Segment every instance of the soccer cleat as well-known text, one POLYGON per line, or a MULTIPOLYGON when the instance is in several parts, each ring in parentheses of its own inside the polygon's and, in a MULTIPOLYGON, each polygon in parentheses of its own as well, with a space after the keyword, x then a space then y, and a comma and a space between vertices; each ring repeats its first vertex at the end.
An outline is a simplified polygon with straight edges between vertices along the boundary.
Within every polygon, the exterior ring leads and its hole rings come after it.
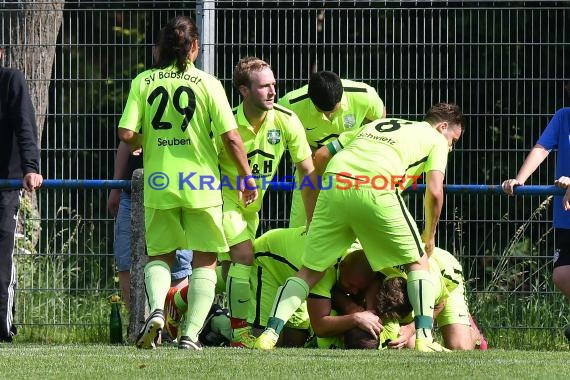
POLYGON ((199 341, 195 342, 191 340, 188 336, 183 336, 179 338, 178 348, 180 349, 193 350, 202 350, 203 346, 199 341))
POLYGON ((157 345, 160 338, 160 334, 164 326, 164 321, 165 323, 163 312, 161 309, 155 309, 149 316, 146 320, 144 325, 139 334, 137 338, 136 343, 137 348, 146 349, 155 349, 157 345))
POLYGON ((164 307, 165 315, 165 324, 164 328, 171 339, 173 340, 177 339, 178 335, 178 330, 180 325, 180 321, 182 316, 185 312, 184 310, 179 310, 176 305, 174 300, 174 296, 178 289, 172 286, 169 290, 165 299, 164 307))
POLYGON ((273 328, 266 328, 263 332, 255 341, 253 347, 255 349, 266 350, 270 350, 274 348, 278 340, 279 336, 273 328))
POLYGON ((232 332, 230 325, 230 319, 228 310, 222 308, 217 304, 213 304, 210 310, 203 327, 199 335, 199 339, 203 344, 205 346, 229 346, 232 332))
POLYGON ((232 340, 230 343, 230 347, 243 348, 253 348, 254 344, 256 340, 256 337, 252 335, 251 331, 251 327, 246 327, 237 329, 233 329, 232 334, 232 340))
POLYGON ((415 342, 415 350, 422 352, 450 352, 450 350, 442 346, 438 343, 434 341, 429 341, 425 339, 416 339, 415 342))

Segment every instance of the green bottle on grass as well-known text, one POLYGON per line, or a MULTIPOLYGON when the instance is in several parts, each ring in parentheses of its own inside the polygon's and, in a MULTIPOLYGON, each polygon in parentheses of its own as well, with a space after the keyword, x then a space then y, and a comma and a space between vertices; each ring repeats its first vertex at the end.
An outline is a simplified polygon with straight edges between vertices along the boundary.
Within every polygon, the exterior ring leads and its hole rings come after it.
POLYGON ((123 339, 122 322, 120 312, 120 297, 117 295, 113 295, 111 298, 111 309, 109 325, 110 337, 110 344, 123 344, 123 339))

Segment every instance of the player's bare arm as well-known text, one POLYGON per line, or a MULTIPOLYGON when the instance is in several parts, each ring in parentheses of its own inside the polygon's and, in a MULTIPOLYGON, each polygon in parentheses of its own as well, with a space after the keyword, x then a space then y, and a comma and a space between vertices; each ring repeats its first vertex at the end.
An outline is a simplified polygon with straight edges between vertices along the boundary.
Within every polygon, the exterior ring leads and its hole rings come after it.
POLYGON ((426 175, 426 183, 425 200, 424 198, 425 222, 424 230, 422 233, 422 240, 425 244, 425 251, 429 256, 435 247, 435 236, 443 204, 444 194, 443 189, 444 173, 437 170, 431 170, 426 175))
POLYGON ((239 198, 242 199, 246 206, 254 202, 258 196, 257 187, 254 179, 251 175, 251 171, 248 164, 244 146, 238 131, 234 129, 220 135, 225 148, 236 167, 240 176, 245 179, 244 186, 240 186, 239 198))
POLYGON ((130 147, 131 151, 133 151, 142 147, 142 135, 131 130, 124 128, 119 127, 117 132, 119 139, 130 147))
POLYGON ((328 163, 332 157, 332 155, 329 150, 326 146, 322 146, 314 152, 313 160, 314 160, 315 171, 317 176, 322 176, 325 170, 328 163))
POLYGON ((518 186, 522 186, 530 176, 544 160, 548 156, 549 152, 543 146, 536 144, 531 150, 518 172, 516 178, 503 181, 502 186, 503 191, 508 195, 511 196, 514 194, 514 187, 518 186))
POLYGON ((311 182, 312 186, 303 186, 301 190, 303 201, 305 208, 307 218, 307 222, 306 226, 308 226, 311 222, 318 194, 318 186, 317 175, 313 164, 313 160, 311 155, 302 161, 296 164, 296 168, 301 175, 301 178, 305 179, 308 178, 311 182))
MULTIPOLYGON (((127 172, 128 168, 128 163, 130 152, 129 145, 122 141, 121 141, 117 149, 117 153, 115 159, 114 169, 113 180, 120 180, 124 178, 127 172)), ((120 199, 120 189, 111 189, 108 199, 107 206, 112 216, 116 216, 118 211, 120 199)))
POLYGON ((377 338, 382 328, 378 316, 368 311, 364 311, 346 315, 334 316, 330 316, 331 308, 331 300, 322 298, 309 298, 307 301, 309 315, 313 329, 316 335, 320 337, 326 337, 339 335, 355 327, 357 327, 364 331, 369 332, 373 337, 377 338))

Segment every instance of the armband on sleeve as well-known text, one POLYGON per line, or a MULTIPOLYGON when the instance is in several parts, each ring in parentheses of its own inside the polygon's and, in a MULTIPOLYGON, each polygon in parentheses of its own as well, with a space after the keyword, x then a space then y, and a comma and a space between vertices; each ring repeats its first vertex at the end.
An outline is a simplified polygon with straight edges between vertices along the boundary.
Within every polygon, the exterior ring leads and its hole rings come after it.
POLYGON ((341 143, 337 140, 334 140, 326 145, 327 148, 332 157, 333 156, 344 148, 341 143))

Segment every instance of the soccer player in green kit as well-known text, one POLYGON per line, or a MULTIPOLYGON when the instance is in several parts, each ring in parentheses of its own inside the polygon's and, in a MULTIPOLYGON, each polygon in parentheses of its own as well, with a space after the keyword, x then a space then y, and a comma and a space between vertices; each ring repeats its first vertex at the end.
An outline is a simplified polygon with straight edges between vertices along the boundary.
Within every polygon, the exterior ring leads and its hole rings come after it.
POLYGON ((193 63, 199 51, 197 26, 193 20, 185 16, 178 16, 169 21, 161 31, 158 46, 158 58, 153 68, 138 75, 131 83, 131 88, 118 131, 119 138, 134 149, 142 146, 144 151, 144 191, 146 242, 149 261, 145 266, 145 287, 151 312, 137 338, 136 345, 140 348, 154 348, 164 324, 163 304, 170 285, 170 268, 177 249, 192 249, 194 253, 191 285, 188 296, 191 304, 186 313, 186 323, 178 344, 181 349, 201 349, 198 334, 204 323, 213 300, 215 291, 217 254, 229 250, 222 228, 222 199, 220 191, 202 187, 198 181, 193 181, 193 176, 210 179, 215 189, 220 183, 217 152, 212 141, 212 135, 220 135, 226 149, 242 178, 248 178, 240 187, 239 196, 247 206, 257 199, 256 184, 251 175, 244 148, 223 87, 216 78, 196 68, 193 63))
MULTIPOLYGON (((436 246, 429 258, 429 271, 434 289, 434 317, 442 335, 445 347, 451 350, 471 350, 475 348, 487 350, 487 343, 470 314, 465 294, 465 284, 461 263, 450 253, 436 246)), ((383 282, 378 295, 377 305, 379 314, 384 320, 399 320, 407 317, 412 309, 407 296, 406 283, 406 274, 401 271, 390 268, 390 273, 383 282)), ((413 328, 407 332, 387 345, 393 348, 414 347, 413 328)))
MULTIPOLYGON (((384 104, 374 88, 364 83, 341 79, 334 72, 326 71, 320 71, 312 74, 308 84, 288 93, 279 100, 279 104, 295 112, 303 124, 307 140, 313 150, 317 149, 336 139, 342 132, 357 129, 363 124, 386 116, 384 104)), ((300 192, 297 185, 293 192, 289 223, 289 227, 305 226, 306 218, 300 192)), ((296 183, 302 181, 301 173, 296 172, 296 183)))
POLYGON ((435 234, 443 202, 443 184, 448 154, 463 132, 463 115, 456 105, 441 103, 429 108, 424 122, 415 122, 398 119, 381 119, 364 125, 345 139, 342 135, 334 142, 315 154, 315 160, 322 154, 332 158, 326 167, 324 182, 328 183, 319 194, 308 236, 303 257, 303 265, 295 277, 289 278, 278 293, 267 328, 256 341, 254 347, 260 349, 272 349, 282 329, 284 322, 307 296, 310 290, 322 277, 324 271, 335 263, 339 256, 332 254, 347 248, 358 238, 374 271, 403 264, 408 276, 408 292, 415 316, 416 337, 415 348, 420 351, 444 351, 443 347, 434 341, 431 332, 433 317, 433 286, 430 280, 427 257, 435 247, 435 234), (400 193, 422 173, 426 173, 426 189, 424 202, 425 220, 424 232, 420 235, 400 193), (380 177, 390 182, 386 185, 375 181, 380 177))
POLYGON ((245 57, 238 62, 233 72, 233 84, 244 100, 234 111, 239 131, 244 144, 252 174, 256 179, 260 197, 246 208, 240 203, 234 190, 236 178, 239 174, 232 162, 231 157, 224 149, 220 153, 220 165, 222 177, 230 182, 222 186, 224 204, 223 209, 223 227, 230 249, 231 265, 227 275, 226 288, 233 331, 231 346, 250 347, 253 343, 247 321, 250 290, 250 273, 253 260, 253 243, 259 222, 258 212, 261 208, 264 192, 275 174, 282 156, 288 150, 298 172, 313 183, 302 186, 301 193, 305 207, 312 207, 305 214, 311 216, 316 202, 316 180, 310 147, 306 140, 302 124, 294 112, 274 104, 276 83, 273 72, 269 64, 257 57, 245 57))
MULTIPOLYGON (((380 285, 380 279, 372 270, 359 244, 355 243, 341 255, 339 262, 329 268, 323 277, 312 290, 306 303, 302 303, 285 324, 279 346, 302 347, 307 341, 309 324, 318 337, 336 337, 353 328, 358 328, 377 338, 380 334, 381 326, 378 316, 374 314, 376 297, 376 291, 380 285), (331 315, 333 287, 340 289, 344 295, 350 294, 356 298, 366 297, 366 303, 369 308, 356 310, 344 315, 331 315)), ((305 226, 294 228, 280 228, 271 230, 258 237, 254 243, 255 258, 251 275, 251 282, 248 323, 258 332, 266 327, 276 293, 278 289, 288 277, 292 276, 303 265, 301 260, 306 239, 305 226)), ((177 294, 168 308, 174 307, 179 316, 187 307, 184 289, 178 291, 172 287, 177 294)))

